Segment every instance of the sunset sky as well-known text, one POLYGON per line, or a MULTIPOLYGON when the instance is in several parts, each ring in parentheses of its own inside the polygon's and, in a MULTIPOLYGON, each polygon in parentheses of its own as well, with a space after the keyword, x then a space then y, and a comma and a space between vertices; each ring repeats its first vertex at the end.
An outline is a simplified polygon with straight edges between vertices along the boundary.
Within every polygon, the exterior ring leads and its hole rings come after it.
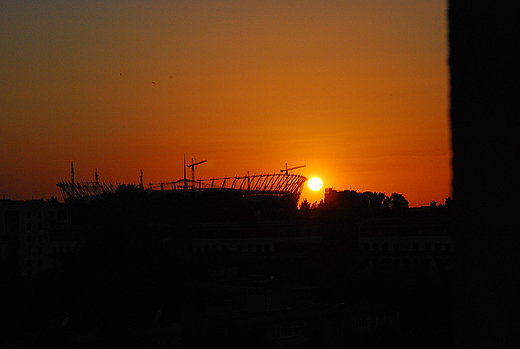
MULTIPOLYGON (((145 183, 177 180, 183 177, 183 156, 208 161, 196 168, 196 178, 205 178, 279 172, 286 164, 307 166, 294 171, 308 177, 319 176, 327 187, 403 194, 413 206, 427 205, 433 200, 442 203, 451 193, 451 150, 449 124, 449 87, 446 0, 406 0, 272 1, 268 0, 212 1, 185 0, 175 1, 96 1, 2 0, 0 6, 0 195, 13 199, 61 197, 56 183, 70 179, 70 163, 74 160, 76 180, 93 180, 96 167, 101 181, 137 183, 142 169, 145 183)), ((312 202, 323 198, 323 188, 317 195, 304 188, 303 196, 312 202)))

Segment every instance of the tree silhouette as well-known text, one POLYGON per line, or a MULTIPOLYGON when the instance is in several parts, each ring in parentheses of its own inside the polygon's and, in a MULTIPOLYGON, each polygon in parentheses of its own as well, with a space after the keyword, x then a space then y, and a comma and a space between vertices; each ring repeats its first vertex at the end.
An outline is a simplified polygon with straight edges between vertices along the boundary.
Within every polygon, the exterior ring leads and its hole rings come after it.
POLYGON ((308 199, 304 199, 301 203, 299 209, 302 213, 308 213, 310 211, 311 207, 310 203, 306 200, 308 199))
POLYGON ((394 212, 399 212, 399 213, 403 212, 409 208, 409 204, 408 202, 402 194, 395 193, 391 193, 393 194, 389 197, 390 201, 390 209, 394 212))

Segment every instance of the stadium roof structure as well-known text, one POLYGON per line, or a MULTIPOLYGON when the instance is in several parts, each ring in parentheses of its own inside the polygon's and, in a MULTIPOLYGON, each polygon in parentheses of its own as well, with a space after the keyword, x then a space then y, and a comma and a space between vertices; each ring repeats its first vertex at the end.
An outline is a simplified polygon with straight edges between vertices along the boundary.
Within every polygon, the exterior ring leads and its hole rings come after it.
MULTIPOLYGON (((166 192, 191 192, 214 191, 234 191, 239 193, 244 196, 292 196, 299 200, 305 181, 306 182, 307 178, 301 175, 284 173, 266 174, 241 176, 193 180, 187 179, 186 178, 171 182, 149 183, 148 188, 144 188, 141 183, 139 186, 149 193, 166 192)), ((67 182, 61 182, 57 184, 65 201, 87 199, 91 199, 106 194, 115 193, 120 184, 116 184, 94 181, 69 181, 67 182)))

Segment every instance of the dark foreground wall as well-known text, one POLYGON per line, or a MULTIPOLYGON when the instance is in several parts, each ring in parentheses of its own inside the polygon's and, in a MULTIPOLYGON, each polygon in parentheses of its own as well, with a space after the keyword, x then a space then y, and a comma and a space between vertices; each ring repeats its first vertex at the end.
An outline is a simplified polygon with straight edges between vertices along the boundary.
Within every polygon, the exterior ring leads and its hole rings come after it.
POLYGON ((451 0, 449 6, 450 69, 451 79, 451 118, 453 146, 453 194, 457 207, 459 247, 457 315, 455 319, 459 347, 517 347, 519 328, 518 308, 514 305, 518 299, 517 289, 514 285, 519 275, 515 256, 518 252, 519 233, 517 201, 518 189, 518 120, 520 98, 516 91, 520 82, 518 70, 518 29, 519 5, 517 1, 490 1, 482 2, 451 0))

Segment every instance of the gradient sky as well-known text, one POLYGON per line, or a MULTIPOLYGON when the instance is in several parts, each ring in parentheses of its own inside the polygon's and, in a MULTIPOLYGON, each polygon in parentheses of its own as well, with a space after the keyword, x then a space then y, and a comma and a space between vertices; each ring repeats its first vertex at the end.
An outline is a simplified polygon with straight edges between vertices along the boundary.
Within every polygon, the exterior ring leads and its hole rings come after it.
MULTIPOLYGON (((446 0, 372 1, 368 0, 312 1, 253 0, 229 1, 92 1, 4 0, 0 2, 0 194, 13 199, 61 197, 56 182, 70 180, 70 163, 74 160, 76 180, 93 180, 96 167, 101 181, 137 182, 142 169, 145 183, 177 180, 183 177, 183 156, 208 161, 197 167, 196 178, 205 178, 279 172, 286 164, 307 166, 296 173, 323 178, 325 187, 404 194, 412 206, 428 205, 432 199, 440 203, 451 194, 451 152, 449 122, 449 87, 446 0)), ((323 191, 312 195, 306 187, 302 195, 312 202, 323 197, 323 191)))

